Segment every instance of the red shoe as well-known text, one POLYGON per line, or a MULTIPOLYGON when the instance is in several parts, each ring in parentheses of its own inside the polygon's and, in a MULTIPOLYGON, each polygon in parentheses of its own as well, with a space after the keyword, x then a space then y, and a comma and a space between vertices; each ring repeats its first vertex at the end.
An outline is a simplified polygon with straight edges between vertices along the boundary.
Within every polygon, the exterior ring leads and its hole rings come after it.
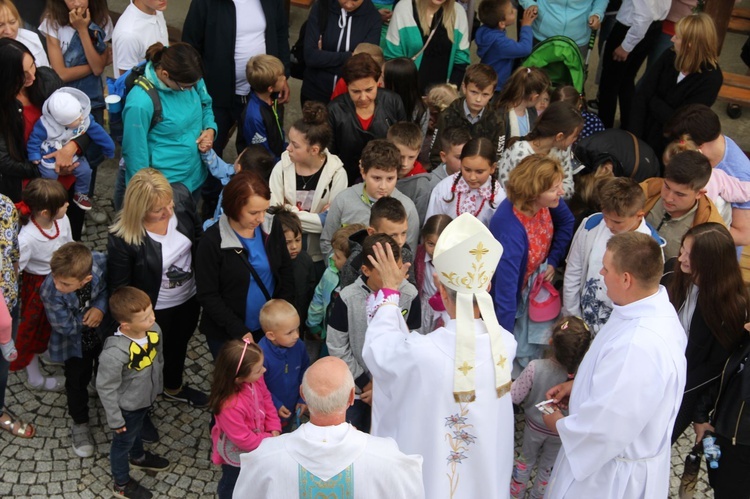
POLYGON ((75 193, 73 197, 73 202, 80 208, 85 211, 88 211, 92 209, 92 204, 89 197, 87 195, 80 193, 75 193))

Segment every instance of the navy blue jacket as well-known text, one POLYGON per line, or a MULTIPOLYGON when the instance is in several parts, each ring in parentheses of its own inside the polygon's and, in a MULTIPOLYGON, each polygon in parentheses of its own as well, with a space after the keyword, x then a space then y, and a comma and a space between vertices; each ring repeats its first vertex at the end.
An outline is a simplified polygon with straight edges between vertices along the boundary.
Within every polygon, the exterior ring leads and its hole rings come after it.
POLYGON ((292 348, 287 348, 273 345, 265 336, 258 344, 264 353, 264 366, 266 370, 264 377, 266 385, 272 396, 273 402, 277 410, 284 406, 294 415, 296 405, 304 402, 300 394, 300 387, 304 373, 309 366, 310 360, 304 342, 299 339, 292 348))

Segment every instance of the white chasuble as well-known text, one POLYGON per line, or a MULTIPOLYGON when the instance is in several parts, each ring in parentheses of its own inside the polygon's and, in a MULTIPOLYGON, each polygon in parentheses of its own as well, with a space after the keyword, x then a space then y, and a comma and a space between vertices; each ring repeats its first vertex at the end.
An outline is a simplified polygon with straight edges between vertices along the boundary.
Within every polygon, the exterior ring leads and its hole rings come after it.
POLYGON ((265 439, 255 451, 241 455, 241 471, 234 490, 233 497, 239 499, 260 497, 278 499, 312 499, 332 497, 339 499, 378 499, 383 498, 408 499, 421 499, 425 497, 421 480, 421 457, 404 455, 392 440, 373 437, 357 430, 348 423, 324 427, 306 423, 293 433, 265 439))
POLYGON ((549 499, 563 498, 652 499, 669 497, 671 432, 682 398, 686 373, 686 336, 664 288, 660 287, 658 293, 625 306, 615 306, 609 320, 594 339, 578 370, 569 403, 569 416, 558 421, 557 426, 562 444, 545 497, 549 499))
MULTIPOLYGON (((402 451, 408 454, 420 454, 424 457, 423 472, 426 497, 432 499, 508 498, 514 453, 514 419, 510 393, 498 398, 489 335, 483 321, 473 321, 476 337, 475 362, 464 366, 465 371, 474 371, 476 399, 471 403, 456 403, 453 395, 455 365, 456 321, 452 320, 444 327, 425 335, 409 332, 397 306, 382 305, 374 314, 366 333, 363 357, 373 377, 372 435, 394 438, 402 451)), ((503 360, 512 363, 516 353, 516 343, 511 333, 501 330, 508 358, 503 360)))

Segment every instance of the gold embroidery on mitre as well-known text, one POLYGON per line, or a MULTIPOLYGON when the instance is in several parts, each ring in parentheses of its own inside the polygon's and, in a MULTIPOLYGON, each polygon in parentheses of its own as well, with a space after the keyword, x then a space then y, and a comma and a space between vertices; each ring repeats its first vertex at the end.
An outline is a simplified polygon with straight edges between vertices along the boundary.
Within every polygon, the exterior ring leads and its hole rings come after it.
POLYGON ((454 392, 454 399, 456 403, 464 403, 473 402, 475 399, 475 390, 463 392, 454 392))
POLYGON ((500 398, 510 392, 511 388, 511 382, 507 382, 507 383, 501 386, 496 389, 497 393, 497 397, 500 398))
POLYGON ((473 369, 473 365, 472 367, 468 362, 464 361, 463 365, 457 368, 458 370, 462 372, 464 376, 467 376, 469 371, 473 369))
POLYGON ((471 263, 471 271, 468 270, 464 276, 460 276, 455 272, 445 273, 447 272, 440 272, 449 282, 452 286, 461 287, 471 290, 478 289, 485 289, 492 276, 492 271, 487 271, 484 267, 484 263, 481 261, 483 256, 491 251, 482 244, 481 240, 474 249, 468 251, 474 258, 475 262, 471 263))

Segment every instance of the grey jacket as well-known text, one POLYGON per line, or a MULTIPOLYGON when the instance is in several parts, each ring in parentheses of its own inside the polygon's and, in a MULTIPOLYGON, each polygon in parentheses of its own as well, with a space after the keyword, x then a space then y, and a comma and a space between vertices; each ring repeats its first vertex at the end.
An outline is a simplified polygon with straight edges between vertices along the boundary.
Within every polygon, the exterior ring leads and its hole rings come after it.
MULTIPOLYGON (((357 387, 357 394, 370 380, 370 374, 362 357, 365 335, 368 325, 368 318, 366 302, 371 291, 361 276, 354 283, 342 289, 334 304, 327 328, 327 344, 330 355, 340 358, 346 362, 355 380, 357 387)), ((416 287, 404 279, 399 287, 400 296, 399 303, 400 308, 410 330, 420 332, 421 328, 421 307, 416 287)))
POLYGON ((120 410, 133 411, 151 406, 163 389, 163 356, 162 333, 157 323, 151 329, 159 335, 156 344, 156 355, 150 361, 148 357, 143 356, 139 359, 132 360, 130 349, 135 343, 127 337, 119 335, 108 337, 105 341, 103 349, 99 359, 99 366, 96 381, 96 385, 100 400, 105 410, 108 424, 113 429, 118 429, 126 424, 120 410), (145 366, 138 370, 139 365, 145 366))

